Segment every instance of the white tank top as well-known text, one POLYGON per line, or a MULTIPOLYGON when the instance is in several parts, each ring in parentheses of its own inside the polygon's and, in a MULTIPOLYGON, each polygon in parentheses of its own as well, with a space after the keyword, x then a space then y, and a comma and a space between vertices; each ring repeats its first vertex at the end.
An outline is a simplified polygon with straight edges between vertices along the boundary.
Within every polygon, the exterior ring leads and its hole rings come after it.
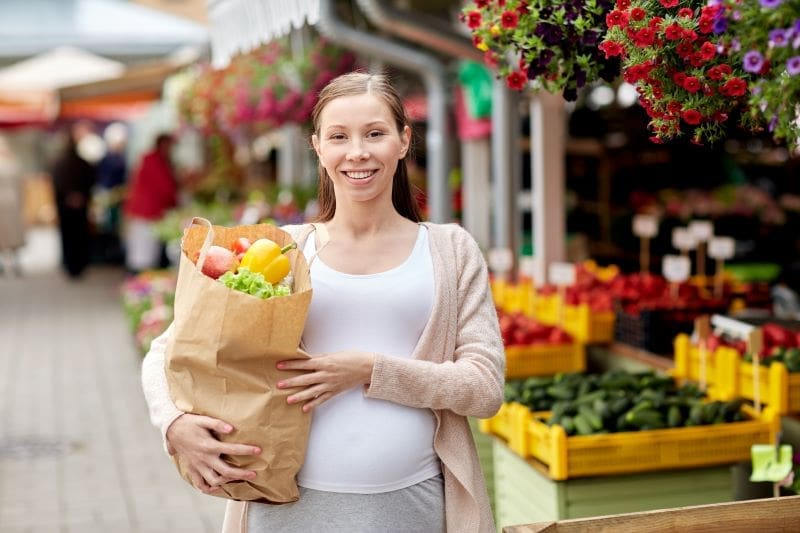
MULTIPOLYGON (((433 448, 436 420, 431 410, 408 407, 387 401, 365 397, 363 388, 359 387, 337 395, 315 409, 304 464, 298 475, 298 485, 315 490, 355 493, 378 493, 396 490, 416 484, 440 473, 441 467, 433 448)), ((411 255, 399 266, 377 274, 353 275, 335 271, 318 258, 311 263, 312 298, 303 339, 305 347, 311 355, 348 349, 380 353, 387 356, 410 358, 431 313, 434 295, 433 266, 426 227, 421 226, 411 255)), ((306 257, 311 258, 316 253, 315 236, 312 232, 303 250, 306 257)))

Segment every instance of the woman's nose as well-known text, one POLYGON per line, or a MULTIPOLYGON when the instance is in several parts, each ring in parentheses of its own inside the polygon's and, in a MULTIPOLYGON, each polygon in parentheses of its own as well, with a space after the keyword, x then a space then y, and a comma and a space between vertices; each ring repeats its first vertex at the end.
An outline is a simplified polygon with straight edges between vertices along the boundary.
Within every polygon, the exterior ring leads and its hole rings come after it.
POLYGON ((369 158, 369 154, 366 150, 361 143, 353 143, 353 144, 348 151, 347 156, 348 160, 361 160, 369 158))

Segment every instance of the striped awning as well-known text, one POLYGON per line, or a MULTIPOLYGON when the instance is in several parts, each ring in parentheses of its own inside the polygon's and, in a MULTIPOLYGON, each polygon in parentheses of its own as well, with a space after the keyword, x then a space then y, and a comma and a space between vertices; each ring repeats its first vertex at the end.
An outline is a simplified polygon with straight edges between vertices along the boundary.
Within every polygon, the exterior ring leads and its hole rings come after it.
POLYGON ((306 23, 314 25, 319 17, 319 0, 208 0, 208 15, 211 38, 212 64, 217 68, 224 68, 234 55, 252 50, 262 44, 288 34, 292 28, 300 28, 306 23))

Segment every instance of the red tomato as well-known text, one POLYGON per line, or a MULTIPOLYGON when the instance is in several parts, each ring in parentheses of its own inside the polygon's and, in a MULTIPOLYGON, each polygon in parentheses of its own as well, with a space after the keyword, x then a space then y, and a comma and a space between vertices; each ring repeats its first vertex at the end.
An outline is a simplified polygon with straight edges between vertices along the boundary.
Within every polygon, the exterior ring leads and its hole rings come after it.
POLYGON ((238 237, 233 243, 231 247, 232 251, 236 254, 241 254, 247 251, 251 244, 250 240, 245 237, 238 237))

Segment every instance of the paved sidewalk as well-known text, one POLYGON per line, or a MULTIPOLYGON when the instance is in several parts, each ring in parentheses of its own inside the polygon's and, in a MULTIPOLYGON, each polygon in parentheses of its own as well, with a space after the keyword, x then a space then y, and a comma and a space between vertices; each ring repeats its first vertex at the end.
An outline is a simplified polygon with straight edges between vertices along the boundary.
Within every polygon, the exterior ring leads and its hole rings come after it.
POLYGON ((82 281, 69 281, 56 269, 57 242, 51 230, 36 229, 22 257, 23 277, 0 276, 0 530, 4 533, 32 533, 219 532, 225 501, 197 492, 181 479, 163 450, 159 432, 150 425, 139 382, 140 355, 135 350, 116 290, 125 275, 118 269, 91 267, 82 281))

